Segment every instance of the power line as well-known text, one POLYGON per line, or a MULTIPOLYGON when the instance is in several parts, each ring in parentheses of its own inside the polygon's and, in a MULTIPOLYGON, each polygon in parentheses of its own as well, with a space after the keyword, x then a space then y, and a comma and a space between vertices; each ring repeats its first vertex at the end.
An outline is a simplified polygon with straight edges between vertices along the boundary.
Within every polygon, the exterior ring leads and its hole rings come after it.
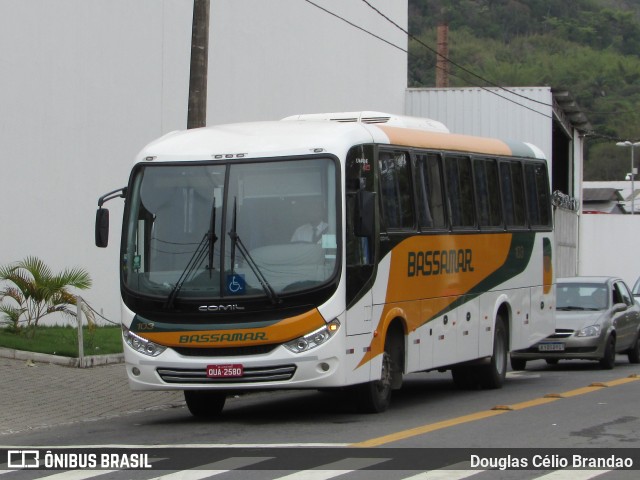
MULTIPOLYGON (((321 6, 310 0, 304 0, 309 4, 361 31, 403 52, 410 56, 414 56, 407 50, 385 39, 331 11, 321 6)), ((553 106, 537 100, 535 100, 507 89, 491 82, 463 67, 459 65, 447 58, 443 57, 448 62, 462 70, 482 80, 487 83, 511 94, 548 107, 553 106)), ((476 84, 468 79, 462 79, 474 86, 484 90, 503 99, 542 116, 551 119, 553 117, 537 110, 498 93, 481 85, 476 84)), ((373 9, 384 18, 402 31, 410 38, 416 41, 429 50, 439 55, 434 49, 418 39, 405 30, 379 11, 365 0, 363 0, 369 7, 373 9)), ((461 78, 457 75, 453 74, 451 75, 461 78)))
POLYGON ((492 86, 506 91, 514 95, 525 99, 532 102, 541 104, 545 106, 553 108, 553 105, 548 104, 548 103, 533 99, 524 95, 513 92, 500 85, 493 82, 483 77, 455 62, 449 58, 441 54, 435 49, 422 41, 410 33, 410 32, 399 25, 366 0, 361 1, 394 26, 401 31, 411 39, 415 41, 436 55, 452 65, 488 84, 492 86))

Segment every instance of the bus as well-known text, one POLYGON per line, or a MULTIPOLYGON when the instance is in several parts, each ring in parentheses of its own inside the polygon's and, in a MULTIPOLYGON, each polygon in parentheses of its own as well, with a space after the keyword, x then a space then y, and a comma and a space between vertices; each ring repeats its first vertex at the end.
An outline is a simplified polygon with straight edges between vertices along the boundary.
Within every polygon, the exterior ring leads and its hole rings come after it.
POLYGON ((95 234, 97 247, 108 245, 109 215, 103 203, 117 197, 125 198, 119 259, 124 353, 129 384, 135 390, 183 390, 187 408, 195 417, 219 416, 230 393, 274 389, 345 389, 362 413, 384 412, 405 376, 413 372, 451 371, 454 383, 463 388, 500 388, 505 380, 509 351, 528 348, 554 331, 553 229, 548 166, 541 149, 529 144, 450 133, 440 121, 374 112, 297 115, 277 121, 220 125, 170 133, 145 146, 136 158, 127 186, 99 198, 95 234))

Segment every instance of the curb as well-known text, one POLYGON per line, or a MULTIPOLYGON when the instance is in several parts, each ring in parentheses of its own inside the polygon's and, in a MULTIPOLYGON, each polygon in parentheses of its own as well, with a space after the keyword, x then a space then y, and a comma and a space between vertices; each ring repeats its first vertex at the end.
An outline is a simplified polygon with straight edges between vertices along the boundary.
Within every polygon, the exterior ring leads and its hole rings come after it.
POLYGON ((76 368, 85 368, 102 365, 124 363, 124 354, 95 355, 91 356, 84 356, 82 363, 79 358, 71 357, 67 357, 34 352, 23 351, 0 347, 0 358, 6 358, 18 360, 46 363, 76 368))

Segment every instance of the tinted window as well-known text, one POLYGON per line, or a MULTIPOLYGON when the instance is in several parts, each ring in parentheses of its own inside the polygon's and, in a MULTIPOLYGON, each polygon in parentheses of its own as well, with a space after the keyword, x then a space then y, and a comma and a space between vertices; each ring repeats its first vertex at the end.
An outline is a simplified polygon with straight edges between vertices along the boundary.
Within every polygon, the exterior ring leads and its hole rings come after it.
POLYGON ((551 225, 550 204, 548 186, 546 165, 541 163, 525 164, 525 180, 527 195, 527 200, 529 221, 531 226, 547 226, 551 225))
POLYGON ((525 211, 525 204, 523 178, 522 170, 520 162, 514 161, 509 161, 500 163, 500 180, 502 189, 504 212, 504 217, 507 227, 522 227, 526 226, 525 211))
POLYGON ((443 228, 446 226, 445 213, 441 180, 441 166, 439 160, 439 155, 433 154, 418 155, 416 163, 416 194, 417 198, 419 226, 422 228, 443 228))
POLYGON ((474 160, 474 174, 476 190, 476 202, 478 207, 479 225, 487 227, 495 227, 502 225, 502 213, 499 182, 498 171, 496 160, 474 160))
POLYGON ((473 188, 470 159, 467 157, 456 157, 448 156, 445 160, 445 167, 447 191, 451 217, 451 223, 453 227, 471 227, 475 226, 475 218, 473 196, 473 188))
POLYGON ((413 228, 415 223, 413 214, 409 157, 406 152, 390 151, 381 151, 379 155, 381 194, 381 203, 384 220, 387 228, 393 229, 406 228, 413 228))

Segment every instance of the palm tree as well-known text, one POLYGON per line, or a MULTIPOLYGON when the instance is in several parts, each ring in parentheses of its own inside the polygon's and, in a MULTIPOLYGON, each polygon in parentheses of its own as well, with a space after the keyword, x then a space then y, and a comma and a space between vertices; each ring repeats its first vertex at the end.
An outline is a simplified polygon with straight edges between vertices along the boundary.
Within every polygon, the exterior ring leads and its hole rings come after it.
POLYGON ((35 333, 35 328, 43 317, 53 313, 59 313, 72 317, 76 317, 76 311, 71 307, 76 305, 76 296, 69 291, 70 287, 81 289, 88 289, 92 283, 90 276, 86 271, 80 268, 66 269, 62 272, 54 275, 50 269, 43 261, 36 257, 30 256, 19 262, 0 267, 0 282, 6 283, 0 290, 0 321, 8 325, 11 330, 19 333, 24 327, 32 337, 35 333), (9 302, 4 301, 9 298, 9 302))

